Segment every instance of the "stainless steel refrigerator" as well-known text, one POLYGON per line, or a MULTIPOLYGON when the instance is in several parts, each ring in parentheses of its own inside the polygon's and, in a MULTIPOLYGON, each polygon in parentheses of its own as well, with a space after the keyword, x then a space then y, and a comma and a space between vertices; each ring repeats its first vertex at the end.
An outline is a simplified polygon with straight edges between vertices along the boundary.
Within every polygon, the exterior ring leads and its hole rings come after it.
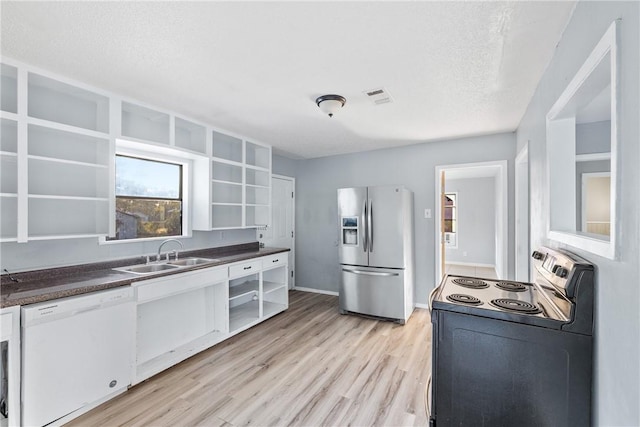
POLYGON ((344 314, 350 312, 392 319, 404 324, 414 309, 414 300, 413 193, 402 186, 375 186, 338 189, 338 206, 340 226, 339 260, 341 267, 341 279, 339 296, 340 312, 344 314))

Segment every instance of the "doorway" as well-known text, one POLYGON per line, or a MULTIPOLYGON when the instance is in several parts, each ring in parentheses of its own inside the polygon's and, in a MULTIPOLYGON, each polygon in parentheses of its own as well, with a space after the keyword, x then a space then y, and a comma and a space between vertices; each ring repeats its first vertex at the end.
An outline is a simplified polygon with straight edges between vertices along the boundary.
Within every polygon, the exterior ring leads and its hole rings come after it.
POLYGON ((516 157, 515 162, 515 268, 515 280, 519 281, 530 282, 529 254, 530 253, 529 242, 529 174, 528 151, 528 142, 516 157))
POLYGON ((281 175, 273 174, 271 182, 271 190, 272 194, 271 203, 271 225, 265 229, 257 229, 258 241, 268 247, 289 248, 289 289, 295 288, 295 223, 295 178, 281 175))
POLYGON ((469 257, 469 262, 461 261, 459 257, 455 261, 458 266, 467 267, 467 275, 472 276, 476 275, 478 270, 482 271, 495 269, 495 274, 498 279, 506 279, 508 272, 508 226, 507 161, 486 162, 435 166, 436 181, 435 262, 435 284, 439 283, 449 267, 447 252, 449 252, 449 258, 453 258, 453 244, 461 257, 469 257), (473 259, 472 252, 481 253, 484 247, 484 253, 490 252, 492 258, 487 263, 473 259), (471 189, 471 184, 476 185, 485 180, 484 186, 487 196, 483 199, 478 200, 479 190, 471 189), (474 209, 481 206, 491 211, 491 217, 480 220, 474 209), (492 230, 490 236, 474 237, 473 231, 481 231, 492 230), (463 226, 463 215, 472 218, 471 222, 466 220, 467 225, 463 226), (448 181, 452 183, 456 181, 459 190, 447 185, 448 181), (485 246, 476 244, 481 238, 485 246))

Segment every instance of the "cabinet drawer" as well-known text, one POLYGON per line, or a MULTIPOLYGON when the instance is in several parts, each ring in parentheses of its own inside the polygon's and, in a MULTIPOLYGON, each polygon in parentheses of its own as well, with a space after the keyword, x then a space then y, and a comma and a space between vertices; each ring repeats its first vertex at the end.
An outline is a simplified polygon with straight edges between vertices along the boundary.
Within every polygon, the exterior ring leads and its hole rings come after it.
POLYGON ((256 273, 260 271, 262 267, 262 260, 257 260, 234 265, 229 267, 229 278, 239 277, 247 275, 256 273))
POLYGON ((278 254, 269 256, 262 258, 262 269, 266 269, 287 264, 288 260, 288 252, 283 252, 278 254))
POLYGON ((138 283, 133 284, 137 291, 137 302, 140 303, 196 289, 224 281, 228 279, 226 268, 214 268, 210 269, 182 273, 138 283))

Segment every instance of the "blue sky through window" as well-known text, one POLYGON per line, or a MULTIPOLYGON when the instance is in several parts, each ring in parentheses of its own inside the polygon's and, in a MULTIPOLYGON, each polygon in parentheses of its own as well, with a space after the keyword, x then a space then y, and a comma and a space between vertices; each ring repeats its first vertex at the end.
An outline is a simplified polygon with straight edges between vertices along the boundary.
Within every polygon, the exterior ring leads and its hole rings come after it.
POLYGON ((122 156, 116 156, 116 195, 121 196, 161 198, 180 198, 180 185, 181 165, 122 156))

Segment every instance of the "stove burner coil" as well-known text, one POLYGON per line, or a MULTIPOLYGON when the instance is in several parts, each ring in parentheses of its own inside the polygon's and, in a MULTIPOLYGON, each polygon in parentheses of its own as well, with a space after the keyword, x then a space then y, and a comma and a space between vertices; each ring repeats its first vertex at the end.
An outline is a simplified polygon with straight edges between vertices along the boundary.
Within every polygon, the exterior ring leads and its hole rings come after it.
POLYGON ((514 312, 528 314, 537 314, 542 311, 536 306, 530 303, 524 301, 520 301, 512 299, 493 299, 490 303, 494 306, 498 308, 514 312))
POLYGON ((522 292, 526 290, 527 288, 526 286, 520 283, 504 281, 503 281, 496 283, 496 287, 506 291, 518 292, 522 292))
POLYGON ((458 285, 469 288, 474 289, 481 289, 489 287, 489 285, 485 282, 481 280, 475 279, 461 278, 457 278, 452 280, 452 282, 458 285))
POLYGON ((464 304, 477 306, 478 305, 482 305, 483 303, 477 298, 476 297, 464 294, 450 294, 452 295, 447 295, 446 298, 450 301, 456 303, 460 303, 464 304))

